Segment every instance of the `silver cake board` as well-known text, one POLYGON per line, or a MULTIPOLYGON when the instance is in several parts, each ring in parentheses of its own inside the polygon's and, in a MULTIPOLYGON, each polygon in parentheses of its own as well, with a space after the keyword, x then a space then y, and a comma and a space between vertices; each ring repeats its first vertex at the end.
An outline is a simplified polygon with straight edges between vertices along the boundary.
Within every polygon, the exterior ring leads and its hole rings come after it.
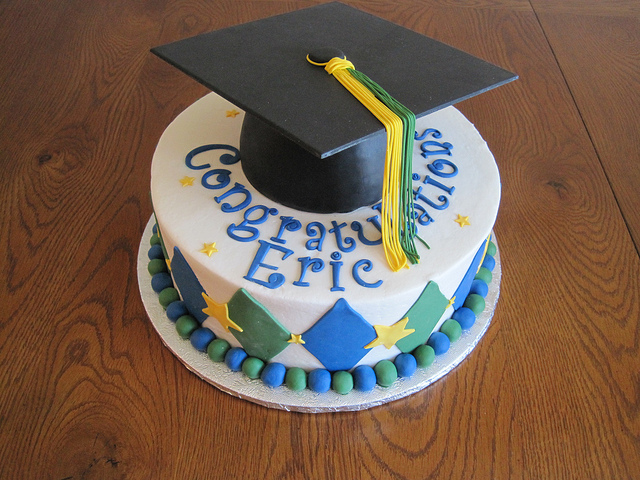
MULTIPOLYGON (((332 390, 325 393, 317 393, 307 389, 297 392, 290 390, 285 386, 274 388, 267 386, 260 379, 251 380, 244 373, 231 371, 224 362, 213 362, 206 353, 194 349, 189 340, 182 339, 178 334, 174 323, 168 319, 163 307, 159 304, 158 295, 151 287, 151 277, 147 270, 150 239, 153 234, 152 229, 155 222, 153 215, 145 228, 138 254, 138 282, 142 300, 150 320, 166 346, 187 368, 204 380, 226 393, 267 407, 291 411, 314 413, 363 410, 384 404, 407 396, 422 390, 451 371, 467 357, 479 342, 488 328, 494 313, 499 295, 501 275, 501 263, 498 249, 495 256, 496 263, 488 294, 485 299, 486 305, 485 310, 478 316, 474 325, 461 336, 456 342, 452 342, 448 351, 436 357, 433 363, 427 368, 418 368, 412 377, 400 378, 389 387, 381 387, 377 385, 369 392, 352 391, 344 396, 332 390)), ((493 242, 497 245, 497 241, 493 235, 493 242)))

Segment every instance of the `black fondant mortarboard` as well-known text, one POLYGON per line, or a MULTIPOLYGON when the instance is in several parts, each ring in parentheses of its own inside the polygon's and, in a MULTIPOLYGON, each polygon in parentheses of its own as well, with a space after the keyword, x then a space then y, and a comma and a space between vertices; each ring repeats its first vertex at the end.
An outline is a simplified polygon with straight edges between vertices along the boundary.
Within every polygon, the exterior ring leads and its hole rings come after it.
POLYGON ((516 75, 430 38, 340 3, 329 3, 204 34, 155 48, 154 53, 220 95, 246 111, 240 146, 243 169, 250 182, 265 195, 286 205, 305 210, 321 212, 349 211, 375 202, 380 198, 386 141, 382 124, 325 70, 309 63, 306 56, 315 52, 322 56, 324 48, 341 50, 357 69, 379 84, 392 96, 420 117, 515 79, 516 75))

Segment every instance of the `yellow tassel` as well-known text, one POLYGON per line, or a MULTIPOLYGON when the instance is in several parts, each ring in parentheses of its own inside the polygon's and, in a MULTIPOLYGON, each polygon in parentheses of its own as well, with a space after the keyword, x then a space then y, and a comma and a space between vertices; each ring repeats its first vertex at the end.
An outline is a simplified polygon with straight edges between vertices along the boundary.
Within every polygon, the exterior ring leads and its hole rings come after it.
POLYGON ((335 57, 325 65, 325 70, 332 75, 369 110, 385 126, 387 137, 387 149, 385 159, 385 171, 383 184, 381 218, 382 241, 387 261, 393 271, 397 271, 408 266, 406 255, 400 243, 400 232, 401 206, 399 188, 401 183, 402 163, 402 120, 385 105, 375 97, 373 93, 363 85, 349 73, 348 69, 354 69, 353 64, 347 60, 335 57))

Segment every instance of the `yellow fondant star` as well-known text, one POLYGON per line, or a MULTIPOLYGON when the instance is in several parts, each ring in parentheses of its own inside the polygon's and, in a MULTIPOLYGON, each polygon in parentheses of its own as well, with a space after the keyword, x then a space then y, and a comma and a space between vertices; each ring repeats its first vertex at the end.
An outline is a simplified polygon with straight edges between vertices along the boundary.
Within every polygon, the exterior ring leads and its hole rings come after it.
POLYGON ((291 337, 288 341, 288 343, 301 344, 305 344, 306 342, 301 338, 302 336, 302 334, 293 334, 292 332, 291 337))
POLYGON ((192 177, 186 176, 179 180, 183 187, 189 186, 193 186, 193 183, 195 179, 195 177, 192 177))
POLYGON ((206 293, 202 292, 202 296, 207 304, 206 308, 202 309, 203 313, 216 319, 224 328, 228 333, 230 327, 240 332, 244 330, 229 318, 228 307, 226 303, 222 304, 218 304, 211 299, 206 293))
POLYGON ((392 347, 401 339, 409 335, 415 331, 415 329, 405 329, 410 318, 406 317, 390 326, 380 325, 374 325, 374 328, 377 334, 377 338, 364 347, 365 349, 369 349, 379 345, 384 345, 388 350, 392 347))
POLYGON ((215 241, 212 243, 205 243, 203 244, 204 246, 202 250, 199 251, 202 253, 204 253, 211 257, 213 253, 218 252, 215 241))
POLYGON ((458 219, 453 220, 461 226, 459 227, 463 227, 467 225, 471 225, 469 220, 469 216, 462 216, 459 214, 457 215, 458 219))
POLYGON ((234 109, 232 110, 226 111, 226 117, 230 117, 234 118, 241 113, 234 109))
POLYGON ((456 296, 453 296, 449 301, 448 305, 446 306, 445 310, 452 306, 455 302, 456 298, 456 296))
POLYGON ((168 270, 171 271, 171 260, 167 258, 168 259, 165 259, 167 266, 168 270))

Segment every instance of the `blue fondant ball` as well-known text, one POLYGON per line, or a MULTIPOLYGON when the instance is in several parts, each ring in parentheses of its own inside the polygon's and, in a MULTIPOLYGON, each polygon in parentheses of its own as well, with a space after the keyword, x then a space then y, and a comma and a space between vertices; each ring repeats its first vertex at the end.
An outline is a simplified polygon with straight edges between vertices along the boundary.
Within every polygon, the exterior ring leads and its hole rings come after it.
POLYGON ((471 328, 475 322, 476 316, 474 312, 470 309, 466 307, 461 307, 453 313, 452 318, 456 320, 460 325, 463 331, 471 328))
POLYGON ((242 363, 248 355, 243 349, 238 347, 234 347, 229 350, 226 354, 224 360, 226 365, 233 371, 240 371, 242 363))
POLYGON ((469 294, 470 293, 479 295, 485 298, 488 293, 488 285, 482 280, 478 279, 474 279, 471 285, 469 294))
POLYGON ((329 371, 324 369, 315 369, 310 372, 308 378, 308 385, 311 390, 318 393, 323 393, 327 392, 330 388, 331 384, 331 375, 329 371))
POLYGON ((353 372, 354 384, 354 388, 359 391, 367 392, 373 390, 376 384, 376 377, 375 372, 372 367, 366 365, 362 365, 355 368, 353 372))
POLYGON ((154 224, 152 228, 152 232, 155 234, 157 234, 158 230, 158 228, 157 224, 154 224))
POLYGON ((447 335, 441 332, 433 332, 426 343, 433 348, 436 355, 440 355, 446 353, 450 347, 450 341, 447 335))
POLYGON ((286 373, 286 369, 284 365, 280 363, 274 362, 266 365, 262 371, 260 377, 264 384, 270 387, 277 387, 281 385, 284 381, 286 373))
POLYGON ((173 286, 173 282, 170 274, 163 272, 154 274, 151 280, 151 285, 154 291, 158 293, 165 289, 173 286))
POLYGON ((491 270, 492 272, 495 267, 496 262, 494 257, 490 255, 486 255, 483 261, 482 266, 482 267, 487 268, 490 272, 491 270))
POLYGON ((188 315, 189 313, 185 303, 181 301, 175 301, 168 305, 166 310, 166 314, 169 319, 174 322, 180 317, 184 315, 188 315))
POLYGON ((417 362, 414 356, 408 353, 403 353, 398 355, 394 361, 399 377, 411 377, 415 372, 417 368, 417 362))
POLYGON ((164 254, 161 245, 157 244, 151 246, 148 252, 148 257, 150 260, 153 259, 159 259, 164 260, 164 254))
POLYGON ((205 352, 210 342, 216 338, 213 332, 207 328, 201 327, 196 330, 192 333, 190 337, 190 341, 192 345, 196 350, 205 352))

